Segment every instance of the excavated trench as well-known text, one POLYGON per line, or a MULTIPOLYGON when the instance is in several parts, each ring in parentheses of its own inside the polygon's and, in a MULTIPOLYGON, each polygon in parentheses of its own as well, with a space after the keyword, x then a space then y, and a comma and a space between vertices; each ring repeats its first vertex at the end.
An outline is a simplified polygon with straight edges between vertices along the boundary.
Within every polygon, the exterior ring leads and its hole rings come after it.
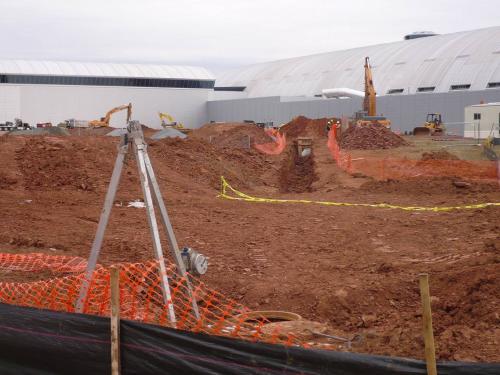
POLYGON ((312 185, 318 178, 315 171, 314 151, 306 156, 299 155, 296 143, 289 146, 279 171, 279 184, 281 192, 294 192, 296 193, 309 192, 313 191, 312 185))

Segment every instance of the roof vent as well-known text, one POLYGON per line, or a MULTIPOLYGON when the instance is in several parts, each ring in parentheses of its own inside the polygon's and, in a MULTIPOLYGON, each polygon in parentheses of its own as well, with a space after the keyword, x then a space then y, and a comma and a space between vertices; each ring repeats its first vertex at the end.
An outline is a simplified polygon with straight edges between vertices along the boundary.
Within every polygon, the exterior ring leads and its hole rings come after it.
POLYGON ((428 37, 439 35, 438 34, 431 31, 416 31, 418 32, 413 32, 404 36, 404 40, 409 40, 428 37))

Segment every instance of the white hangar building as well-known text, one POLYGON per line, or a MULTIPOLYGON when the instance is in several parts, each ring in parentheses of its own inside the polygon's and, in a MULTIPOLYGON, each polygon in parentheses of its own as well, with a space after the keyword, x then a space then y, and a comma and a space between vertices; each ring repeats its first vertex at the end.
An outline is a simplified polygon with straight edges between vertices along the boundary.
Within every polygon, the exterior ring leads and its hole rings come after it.
POLYGON ((323 97, 323 90, 351 92, 364 90, 364 60, 366 56, 370 57, 378 100, 378 112, 390 118, 396 129, 410 130, 425 119, 427 113, 436 112, 442 113, 446 122, 464 122, 464 107, 482 102, 500 102, 500 26, 482 29, 442 35, 423 34, 418 38, 390 43, 287 59, 247 66, 225 72, 217 77, 213 99, 209 104, 209 119, 215 121, 230 121, 253 120, 261 122, 285 122, 300 114, 312 117, 351 115, 361 108, 361 99, 355 96, 350 99, 330 99, 323 97))
MULTIPOLYGON (((55 125, 62 121, 73 118, 80 120, 94 120, 104 116, 111 108, 131 102, 133 106, 133 118, 149 126, 161 127, 158 112, 165 112, 174 116, 176 120, 192 127, 198 126, 206 121, 208 95, 213 89, 215 78, 208 70, 199 67, 141 64, 90 63, 84 62, 0 60, 0 122, 11 121, 17 117, 32 125, 42 122, 51 122, 55 125)), ((117 127, 124 126, 126 113, 122 112, 112 116, 111 125, 117 127)))
MULTIPOLYGON (((57 123, 69 119, 88 120, 99 119, 111 108, 132 102, 134 118, 149 126, 160 127, 158 112, 168 113, 188 127, 198 127, 209 121, 245 121, 284 123, 299 115, 304 115, 312 118, 350 116, 361 109, 364 74, 364 58, 369 55, 372 66, 375 86, 378 94, 378 112, 391 119, 394 130, 409 131, 424 121, 427 113, 442 113, 445 123, 462 123, 456 127, 457 134, 464 131, 464 107, 482 103, 500 102, 500 26, 442 35, 426 34, 414 39, 252 65, 220 73, 217 78, 204 68, 166 65, 0 60, 0 123, 18 118, 33 125, 39 122, 57 123), (323 96, 324 90, 345 92, 348 98, 332 98, 323 96)), ((111 126, 124 126, 124 112, 115 115, 111 121, 111 126)))

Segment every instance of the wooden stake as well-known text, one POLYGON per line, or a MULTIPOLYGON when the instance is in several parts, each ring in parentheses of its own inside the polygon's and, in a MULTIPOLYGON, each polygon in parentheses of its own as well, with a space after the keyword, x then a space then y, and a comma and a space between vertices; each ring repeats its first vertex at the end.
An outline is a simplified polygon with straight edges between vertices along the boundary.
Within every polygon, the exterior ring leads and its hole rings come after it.
POLYGON ((419 274, 419 280, 421 297, 423 309, 423 329, 425 345, 425 354, 427 370, 427 375, 437 375, 437 371, 435 353, 435 346, 433 333, 432 318, 430 299, 429 282, 429 274, 419 274))
POLYGON ((111 363, 112 375, 120 375, 120 305, 119 275, 119 268, 115 267, 111 267, 110 272, 111 303, 111 363))

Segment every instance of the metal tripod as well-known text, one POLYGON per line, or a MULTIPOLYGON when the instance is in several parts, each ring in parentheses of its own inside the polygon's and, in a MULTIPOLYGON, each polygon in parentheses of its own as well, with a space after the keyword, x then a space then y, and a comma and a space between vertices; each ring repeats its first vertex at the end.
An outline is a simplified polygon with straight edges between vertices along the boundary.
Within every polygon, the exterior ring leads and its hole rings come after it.
POLYGON ((176 319, 162 247, 154 207, 154 201, 159 209, 163 225, 166 232, 170 250, 179 274, 186 280, 186 284, 191 301, 194 316, 199 320, 199 312, 196 300, 192 294, 192 289, 170 220, 168 213, 147 152, 147 148, 141 126, 138 121, 129 121, 127 131, 122 137, 107 193, 89 258, 85 276, 76 305, 76 312, 82 313, 87 296, 92 276, 96 266, 111 211, 119 183, 126 155, 131 148, 135 154, 144 198, 145 206, 155 254, 159 267, 161 282, 160 282, 165 305, 168 309, 168 317, 172 325, 176 327, 176 319))

